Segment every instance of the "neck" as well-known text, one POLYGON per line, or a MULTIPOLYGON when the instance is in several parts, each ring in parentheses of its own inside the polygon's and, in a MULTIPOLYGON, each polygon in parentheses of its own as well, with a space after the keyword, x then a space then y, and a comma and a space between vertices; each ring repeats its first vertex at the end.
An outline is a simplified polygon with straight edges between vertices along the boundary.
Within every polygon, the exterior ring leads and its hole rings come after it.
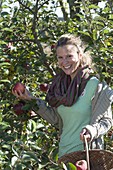
POLYGON ((73 80, 78 73, 81 69, 81 67, 79 67, 79 69, 78 67, 76 71, 75 69, 75 73, 74 71, 72 75, 70 75, 71 77, 71 81, 73 81, 73 80))

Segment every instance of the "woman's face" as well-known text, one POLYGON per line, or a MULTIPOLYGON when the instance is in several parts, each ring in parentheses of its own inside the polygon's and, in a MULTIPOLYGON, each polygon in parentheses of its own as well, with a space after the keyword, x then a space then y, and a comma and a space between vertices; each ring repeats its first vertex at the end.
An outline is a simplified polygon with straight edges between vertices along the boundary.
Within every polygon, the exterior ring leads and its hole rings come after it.
POLYGON ((79 67, 80 63, 81 54, 78 51, 77 47, 73 45, 66 45, 62 46, 59 46, 56 51, 58 62, 59 66, 65 73, 66 74, 71 76, 71 80, 72 79, 75 77, 77 68, 79 67))

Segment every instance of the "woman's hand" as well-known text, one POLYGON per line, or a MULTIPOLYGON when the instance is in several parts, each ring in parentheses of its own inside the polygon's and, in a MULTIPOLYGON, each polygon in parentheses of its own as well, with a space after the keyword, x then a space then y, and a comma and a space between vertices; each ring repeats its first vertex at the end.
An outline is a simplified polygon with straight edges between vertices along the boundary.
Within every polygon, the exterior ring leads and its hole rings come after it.
POLYGON ((18 99, 25 100, 29 100, 36 99, 26 88, 23 94, 22 92, 18 90, 18 93, 15 89, 15 91, 12 90, 12 94, 16 96, 18 99))
POLYGON ((80 135, 80 140, 84 141, 84 136, 85 136, 87 141, 89 142, 91 139, 91 135, 88 130, 84 128, 81 132, 80 135))

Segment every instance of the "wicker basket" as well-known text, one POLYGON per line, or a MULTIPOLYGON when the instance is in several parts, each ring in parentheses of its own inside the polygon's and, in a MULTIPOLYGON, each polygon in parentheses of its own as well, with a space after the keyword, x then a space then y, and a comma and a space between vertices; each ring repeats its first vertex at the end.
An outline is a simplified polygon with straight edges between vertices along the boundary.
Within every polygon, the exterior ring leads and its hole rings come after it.
POLYGON ((62 162, 66 164, 69 163, 69 162, 74 164, 75 165, 77 161, 82 160, 86 160, 87 162, 87 170, 113 170, 113 152, 107 150, 103 150, 97 149, 89 150, 88 146, 88 142, 87 141, 86 136, 84 136, 84 141, 85 141, 84 145, 85 149, 84 151, 78 151, 67 154, 63 156, 59 159, 58 163, 61 163, 62 162))
MULTIPOLYGON (((89 150, 89 158, 90 170, 113 170, 113 152, 105 150, 100 150, 94 149, 96 150, 89 150)), ((85 150, 83 151, 78 151, 67 154, 63 156, 59 159, 59 163, 63 162, 64 163, 66 164, 70 162, 74 164, 78 161, 83 159, 87 160, 86 157, 86 152, 85 150)))

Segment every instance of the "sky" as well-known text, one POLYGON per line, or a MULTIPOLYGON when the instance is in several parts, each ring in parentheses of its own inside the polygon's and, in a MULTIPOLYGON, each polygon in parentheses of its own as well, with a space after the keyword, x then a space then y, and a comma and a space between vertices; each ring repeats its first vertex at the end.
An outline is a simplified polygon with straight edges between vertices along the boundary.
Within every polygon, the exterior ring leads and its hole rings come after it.
MULTIPOLYGON (((55 12, 58 16, 62 18, 63 16, 60 6, 59 8, 58 6, 55 12)), ((99 1, 99 5, 98 3, 99 7, 104 8, 105 6, 106 1, 105 3, 105 1, 101 1, 100 3, 99 1)), ((19 8, 19 3, 18 2, 14 2, 12 6, 11 4, 11 8, 13 6, 14 7, 15 6, 19 8)), ((66 7, 68 11, 68 6, 66 2, 66 0, 63 0, 63 2, 65 6, 65 9, 66 7)), ((9 0, 6 0, 5 4, 6 3, 7 4, 9 0)), ((52 4, 49 4, 49 8, 51 5, 52 4)), ((7 9, 8 12, 10 9, 7 9)), ((58 1, 56 0, 55 0, 56 2, 58 1)), ((6 9, 5 10, 6 12, 6 9)))
MULTIPOLYGON (((60 6, 58 9, 57 7, 56 13, 59 17, 63 17, 62 12, 60 6)), ((101 1, 101 3, 100 1, 98 5, 100 8, 104 8, 105 6, 106 1, 105 3, 105 1, 101 1)), ((66 1, 67 0, 64 0, 64 4, 66 1)), ((68 7, 67 6, 67 8, 68 8, 68 7)))

